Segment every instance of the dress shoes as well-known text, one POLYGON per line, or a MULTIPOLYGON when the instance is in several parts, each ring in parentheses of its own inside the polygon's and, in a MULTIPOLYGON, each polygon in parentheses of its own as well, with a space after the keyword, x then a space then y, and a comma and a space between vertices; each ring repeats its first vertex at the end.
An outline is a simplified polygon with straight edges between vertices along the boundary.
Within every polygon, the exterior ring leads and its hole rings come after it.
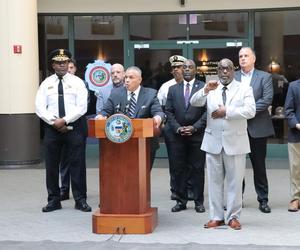
POLYGON ((70 199, 69 198, 69 193, 65 192, 61 192, 60 195, 60 200, 62 201, 70 199))
POLYGON ((224 220, 211 220, 207 222, 204 226, 204 228, 208 229, 210 228, 214 228, 225 225, 225 224, 224 220))
POLYGON ((85 212, 91 212, 92 210, 92 209, 87 203, 85 199, 81 199, 81 200, 75 202, 75 209, 85 212))
POLYGON ((62 208, 61 204, 62 203, 58 202, 53 203, 55 202, 49 202, 46 206, 42 208, 42 212, 51 212, 62 208))
POLYGON ((290 212, 296 212, 298 211, 300 207, 300 204, 299 200, 295 199, 296 200, 291 201, 289 205, 288 210, 290 212))
POLYGON ((174 212, 178 212, 182 210, 185 210, 186 209, 186 205, 181 203, 177 203, 174 207, 172 207, 171 211, 174 212))
POLYGON ((267 203, 265 202, 261 202, 259 205, 259 210, 264 213, 271 213, 271 209, 267 203))
POLYGON ((195 211, 198 213, 204 213, 205 211, 205 206, 204 208, 203 204, 199 204, 201 205, 195 205, 195 211))
POLYGON ((229 227, 235 230, 241 230, 241 225, 239 221, 236 219, 234 218, 230 220, 228 224, 229 227))

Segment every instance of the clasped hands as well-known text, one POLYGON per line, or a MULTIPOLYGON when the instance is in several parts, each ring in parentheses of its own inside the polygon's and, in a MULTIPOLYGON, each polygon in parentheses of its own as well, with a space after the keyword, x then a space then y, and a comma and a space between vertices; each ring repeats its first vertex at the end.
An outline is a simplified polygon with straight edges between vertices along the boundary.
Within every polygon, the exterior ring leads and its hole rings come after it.
POLYGON ((61 118, 56 118, 58 119, 55 119, 53 124, 52 126, 58 131, 62 133, 64 133, 68 132, 68 128, 67 127, 66 122, 65 120, 61 118))
POLYGON ((190 126, 182 126, 177 129, 177 133, 181 135, 182 136, 190 136, 195 132, 195 128, 193 126, 189 125, 190 126))

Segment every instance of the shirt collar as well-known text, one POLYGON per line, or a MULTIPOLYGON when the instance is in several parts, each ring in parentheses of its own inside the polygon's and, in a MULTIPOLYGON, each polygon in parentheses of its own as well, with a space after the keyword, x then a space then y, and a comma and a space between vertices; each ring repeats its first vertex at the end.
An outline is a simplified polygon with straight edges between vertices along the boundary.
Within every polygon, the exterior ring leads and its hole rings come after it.
MULTIPOLYGON (((193 79, 190 81, 189 80, 190 87, 193 87, 194 81, 195 83, 195 78, 193 79)), ((185 80, 184 81, 184 86, 186 86, 188 82, 185 80)))
MULTIPOLYGON (((135 94, 135 99, 137 100, 141 87, 140 85, 135 91, 133 91, 135 94)), ((130 99, 130 98, 132 91, 128 91, 127 89, 127 97, 129 101, 130 99)))
POLYGON ((254 68, 247 73, 245 73, 242 69, 241 72, 242 76, 247 77, 251 77, 253 73, 254 69, 254 68))

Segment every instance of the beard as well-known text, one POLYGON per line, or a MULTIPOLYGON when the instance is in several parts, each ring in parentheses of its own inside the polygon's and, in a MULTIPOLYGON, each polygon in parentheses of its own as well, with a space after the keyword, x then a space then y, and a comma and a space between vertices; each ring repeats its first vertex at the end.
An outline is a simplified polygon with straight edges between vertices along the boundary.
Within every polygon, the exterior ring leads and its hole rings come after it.
POLYGON ((232 79, 228 78, 224 79, 221 78, 219 79, 221 84, 225 86, 226 86, 232 82, 232 79))

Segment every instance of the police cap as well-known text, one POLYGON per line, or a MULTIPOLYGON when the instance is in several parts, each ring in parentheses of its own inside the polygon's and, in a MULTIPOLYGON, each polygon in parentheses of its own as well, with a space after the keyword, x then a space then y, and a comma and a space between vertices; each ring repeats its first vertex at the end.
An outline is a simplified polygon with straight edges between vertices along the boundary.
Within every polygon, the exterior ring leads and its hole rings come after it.
POLYGON ((49 57, 50 60, 55 62, 59 62, 66 61, 70 60, 72 56, 70 52, 68 50, 64 49, 57 49, 50 52, 49 57))

